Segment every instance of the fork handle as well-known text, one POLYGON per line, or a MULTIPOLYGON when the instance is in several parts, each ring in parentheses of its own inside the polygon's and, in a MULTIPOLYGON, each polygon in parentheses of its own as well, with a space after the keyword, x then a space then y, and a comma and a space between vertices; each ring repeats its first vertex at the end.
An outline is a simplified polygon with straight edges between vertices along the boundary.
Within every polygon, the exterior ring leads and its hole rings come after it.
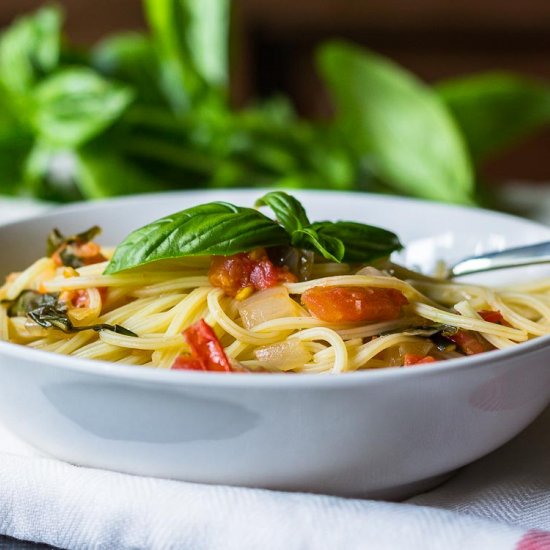
POLYGON ((462 260, 450 268, 449 273, 450 277, 454 277, 481 272, 506 268, 540 264, 546 263, 550 263, 550 241, 547 242, 507 249, 502 251, 470 257, 462 260))

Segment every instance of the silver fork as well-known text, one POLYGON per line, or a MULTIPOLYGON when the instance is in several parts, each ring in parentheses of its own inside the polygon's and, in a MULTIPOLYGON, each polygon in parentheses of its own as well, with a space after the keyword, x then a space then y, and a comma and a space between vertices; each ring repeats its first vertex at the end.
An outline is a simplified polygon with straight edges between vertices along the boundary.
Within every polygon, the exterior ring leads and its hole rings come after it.
POLYGON ((470 274, 493 270, 539 264, 550 263, 550 241, 530 245, 512 248, 496 252, 479 255, 466 258, 453 265, 449 270, 448 274, 448 278, 452 278, 470 274))

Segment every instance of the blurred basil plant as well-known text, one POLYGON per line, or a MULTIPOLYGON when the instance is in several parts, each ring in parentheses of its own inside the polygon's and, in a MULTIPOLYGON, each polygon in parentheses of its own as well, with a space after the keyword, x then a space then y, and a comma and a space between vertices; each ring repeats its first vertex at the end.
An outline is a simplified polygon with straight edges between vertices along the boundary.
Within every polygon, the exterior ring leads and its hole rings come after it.
POLYGON ((176 189, 218 188, 259 186, 383 191, 455 203, 476 203, 479 192, 475 167, 489 155, 550 121, 550 94, 547 85, 513 74, 493 73, 452 80, 430 87, 394 63, 373 52, 340 41, 323 44, 318 50, 317 67, 337 109, 334 118, 320 123, 298 118, 287 98, 277 97, 238 111, 228 101, 231 0, 144 0, 143 7, 150 29, 149 34, 127 33, 113 35, 87 51, 72 46, 62 35, 63 14, 58 7, 48 6, 16 21, 0 35, 0 193, 60 201, 107 197, 121 194, 176 189))

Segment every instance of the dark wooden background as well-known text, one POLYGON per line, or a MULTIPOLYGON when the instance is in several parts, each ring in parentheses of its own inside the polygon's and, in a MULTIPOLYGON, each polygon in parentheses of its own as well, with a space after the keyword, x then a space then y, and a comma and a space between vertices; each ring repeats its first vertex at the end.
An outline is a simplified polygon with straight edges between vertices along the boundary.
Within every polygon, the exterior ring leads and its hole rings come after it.
MULTIPOLYGON (((429 82, 453 76, 494 69, 507 69, 550 80, 550 0, 235 0, 238 53, 232 95, 236 104, 243 104, 250 98, 282 91, 290 95, 301 114, 318 118, 329 112, 329 103, 315 74, 311 55, 319 42, 329 38, 342 37, 354 40, 391 57, 429 82)), ((57 0, 67 11, 67 33, 77 43, 91 43, 102 36, 119 30, 145 28, 140 0, 57 0)), ((485 177, 491 181, 515 180, 550 181, 550 128, 529 139, 488 162, 483 171, 485 177)), ((6 25, 16 16, 44 4, 37 0, 0 0, 0 26, 6 25)))

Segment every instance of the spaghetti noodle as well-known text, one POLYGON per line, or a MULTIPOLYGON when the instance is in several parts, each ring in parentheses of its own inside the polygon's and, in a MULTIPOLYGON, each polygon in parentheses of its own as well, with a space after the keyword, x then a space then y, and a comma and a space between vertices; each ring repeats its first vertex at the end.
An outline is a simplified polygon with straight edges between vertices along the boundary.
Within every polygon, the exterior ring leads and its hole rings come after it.
POLYGON ((261 249, 224 256, 214 255, 183 257, 172 263, 150 263, 125 272, 104 273, 114 252, 85 239, 62 242, 50 256, 41 258, 23 271, 9 275, 0 292, 0 339, 38 349, 88 359, 165 369, 173 368, 259 372, 335 373, 391 366, 409 366, 514 346, 535 337, 550 333, 550 281, 497 289, 426 277, 396 266, 385 257, 372 261, 368 267, 352 262, 335 262, 307 252, 308 275, 273 260, 273 248, 261 249), (60 257, 70 248, 71 261, 82 264, 72 268, 60 257), (245 285, 230 286, 244 276, 243 265, 248 269, 245 285))

